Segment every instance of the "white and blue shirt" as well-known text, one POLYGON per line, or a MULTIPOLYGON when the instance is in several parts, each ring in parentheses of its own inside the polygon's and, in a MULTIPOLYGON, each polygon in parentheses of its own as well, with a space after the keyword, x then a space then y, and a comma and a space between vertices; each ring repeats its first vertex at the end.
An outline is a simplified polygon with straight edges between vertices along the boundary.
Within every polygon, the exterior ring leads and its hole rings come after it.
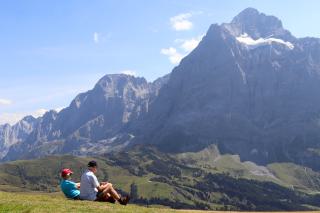
POLYGON ((97 179, 97 178, 93 172, 89 170, 87 170, 82 174, 81 178, 80 197, 81 199, 86 200, 92 200, 90 201, 96 200, 96 196, 98 191, 97 189, 100 185, 97 179))

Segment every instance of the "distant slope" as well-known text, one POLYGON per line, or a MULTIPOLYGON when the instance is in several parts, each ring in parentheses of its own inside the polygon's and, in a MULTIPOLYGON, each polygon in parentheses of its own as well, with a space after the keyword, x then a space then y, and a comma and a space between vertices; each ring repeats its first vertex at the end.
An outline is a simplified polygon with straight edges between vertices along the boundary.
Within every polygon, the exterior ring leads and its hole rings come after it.
POLYGON ((296 165, 292 163, 275 163, 267 166, 268 169, 278 178, 289 187, 300 190, 319 193, 320 189, 320 173, 316 172, 309 168, 296 165))
POLYGON ((291 163, 275 163, 264 166, 260 166, 248 161, 241 162, 239 155, 221 155, 216 145, 212 145, 198 152, 189 152, 173 155, 183 164, 192 167, 199 167, 211 172, 222 173, 226 173, 232 177, 249 179, 261 181, 269 181, 286 187, 313 193, 319 193, 320 189, 320 173, 312 170, 312 169, 291 163))

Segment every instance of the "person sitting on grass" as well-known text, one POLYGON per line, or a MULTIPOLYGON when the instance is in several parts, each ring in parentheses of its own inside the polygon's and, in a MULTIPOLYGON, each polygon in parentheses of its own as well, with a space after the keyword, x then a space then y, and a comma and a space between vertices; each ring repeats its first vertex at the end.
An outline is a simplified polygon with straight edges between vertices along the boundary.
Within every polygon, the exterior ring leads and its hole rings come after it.
POLYGON ((90 161, 88 164, 88 169, 82 174, 81 179, 80 198, 84 200, 98 201, 115 203, 117 200, 120 204, 125 205, 129 202, 130 198, 131 197, 127 196, 123 197, 118 194, 111 183, 105 182, 99 183, 95 174, 97 171, 97 162, 95 161, 90 161))
POLYGON ((62 191, 65 195, 66 197, 71 199, 78 200, 80 199, 80 193, 79 189, 80 187, 80 183, 76 183, 70 180, 73 173, 70 169, 63 169, 61 172, 61 176, 63 180, 61 181, 60 186, 62 191))

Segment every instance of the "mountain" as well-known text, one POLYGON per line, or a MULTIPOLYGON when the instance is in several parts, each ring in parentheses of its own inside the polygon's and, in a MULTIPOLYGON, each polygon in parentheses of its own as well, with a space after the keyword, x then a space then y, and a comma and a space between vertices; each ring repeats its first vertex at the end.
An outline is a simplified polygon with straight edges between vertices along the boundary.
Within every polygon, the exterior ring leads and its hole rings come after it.
POLYGON ((149 108, 149 112, 140 120, 130 127, 135 136, 133 143, 138 144, 142 143, 153 144, 165 152, 192 152, 200 150, 212 144, 216 144, 221 153, 229 154, 239 154, 242 161, 250 161, 263 165, 275 162, 291 162, 320 170, 318 162, 320 158, 320 92, 320 39, 314 38, 295 38, 288 30, 284 29, 280 20, 273 16, 268 16, 252 8, 248 8, 242 12, 229 23, 211 25, 207 33, 197 47, 181 61, 180 65, 174 68, 168 82, 161 90, 157 98, 149 108))
POLYGON ((292 41, 296 40, 291 34, 288 30, 284 29, 281 21, 277 17, 266 15, 253 8, 247 8, 241 12, 235 17, 233 19, 230 24, 223 24, 222 26, 227 29, 231 32, 233 36, 238 36, 243 34, 247 34, 255 40, 262 38, 263 39, 272 37, 275 38, 279 38, 288 41, 292 41))
POLYGON ((8 124, 2 125, 0 125, 0 158, 4 157, 7 153, 8 152, 10 147, 15 144, 24 141, 33 130, 37 121, 38 120, 31 116, 26 116, 20 121, 14 125, 12 126, 8 124))
MULTIPOLYGON (((78 95, 69 106, 60 112, 50 111, 37 120, 30 132, 21 140, 2 142, 8 144, 2 153, 8 152, 3 159, 4 161, 19 159, 36 158, 47 155, 66 153, 77 155, 95 155, 113 151, 129 150, 139 144, 151 145, 166 153, 174 153, 197 152, 215 144, 221 154, 239 155, 242 161, 250 161, 263 166, 273 163, 291 163, 309 167, 319 172, 320 148, 320 72, 320 38, 297 38, 284 28, 281 21, 276 17, 263 14, 251 7, 241 12, 230 23, 212 24, 199 44, 170 74, 151 83, 142 78, 119 74, 106 76, 99 80, 92 90, 78 95)), ((2 126, 2 132, 8 131, 2 126)))
POLYGON ((131 140, 133 136, 127 133, 118 133, 128 122, 135 120, 143 114, 147 113, 150 102, 155 99, 162 85, 166 83, 168 76, 158 79, 152 83, 148 83, 145 79, 122 74, 112 74, 105 76, 99 80, 92 90, 80 94, 71 102, 70 106, 64 109, 58 113, 52 110, 40 117, 27 137, 23 140, 17 141, 11 145, 7 155, 2 159, 6 161, 18 159, 36 158, 42 156, 63 153, 72 153, 76 155, 86 155, 92 153, 102 153, 120 148, 125 145, 119 142, 126 141, 127 143, 131 140))

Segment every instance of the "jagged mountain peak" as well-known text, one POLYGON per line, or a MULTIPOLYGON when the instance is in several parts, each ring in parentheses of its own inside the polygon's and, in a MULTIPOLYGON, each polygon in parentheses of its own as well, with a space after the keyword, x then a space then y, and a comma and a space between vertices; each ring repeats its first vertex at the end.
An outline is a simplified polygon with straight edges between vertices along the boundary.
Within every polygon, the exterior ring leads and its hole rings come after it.
POLYGON ((283 26, 281 20, 274 16, 264 14, 253 8, 247 8, 234 17, 231 23, 233 25, 239 28, 241 35, 245 33, 249 35, 253 38, 255 39, 260 38, 265 38, 271 36, 277 35, 284 32, 283 26))
POLYGON ((97 82, 97 85, 101 85, 102 83, 111 82, 116 82, 118 83, 130 81, 139 81, 141 83, 147 83, 146 79, 142 77, 136 77, 132 75, 124 74, 108 74, 104 76, 97 82))
MULTIPOLYGON (((215 59, 220 58, 214 53, 217 49, 221 49, 218 51, 225 51, 230 53, 233 55, 238 52, 239 45, 246 47, 249 51, 263 46, 276 47, 279 54, 279 48, 282 51, 293 50, 300 41, 287 30, 283 28, 281 20, 274 16, 264 14, 253 8, 247 8, 234 17, 230 23, 216 24, 212 24, 198 46, 191 54, 201 56, 199 55, 208 55, 210 52, 215 55, 215 59), (229 51, 232 46, 232 52, 229 51)), ((224 59, 219 59, 216 61, 220 61, 224 59)))
POLYGON ((127 91, 126 88, 130 88, 134 90, 137 88, 146 87, 147 87, 148 83, 145 78, 132 76, 133 75, 121 74, 108 74, 104 76, 96 83, 96 84, 93 90, 95 91, 99 91, 103 93, 107 93, 112 96, 116 96, 120 95, 121 96, 127 91))
POLYGON ((254 27, 258 27, 255 25, 263 22, 267 23, 270 27, 272 24, 272 27, 277 28, 283 28, 281 20, 276 17, 271 15, 267 15, 263 13, 258 11, 257 9, 249 7, 240 12, 239 14, 234 17, 231 23, 238 24, 246 25, 250 25, 254 27))
POLYGON ((29 123, 34 122, 37 120, 36 118, 31 115, 27 115, 29 116, 25 116, 22 120, 23 121, 25 121, 29 123))

